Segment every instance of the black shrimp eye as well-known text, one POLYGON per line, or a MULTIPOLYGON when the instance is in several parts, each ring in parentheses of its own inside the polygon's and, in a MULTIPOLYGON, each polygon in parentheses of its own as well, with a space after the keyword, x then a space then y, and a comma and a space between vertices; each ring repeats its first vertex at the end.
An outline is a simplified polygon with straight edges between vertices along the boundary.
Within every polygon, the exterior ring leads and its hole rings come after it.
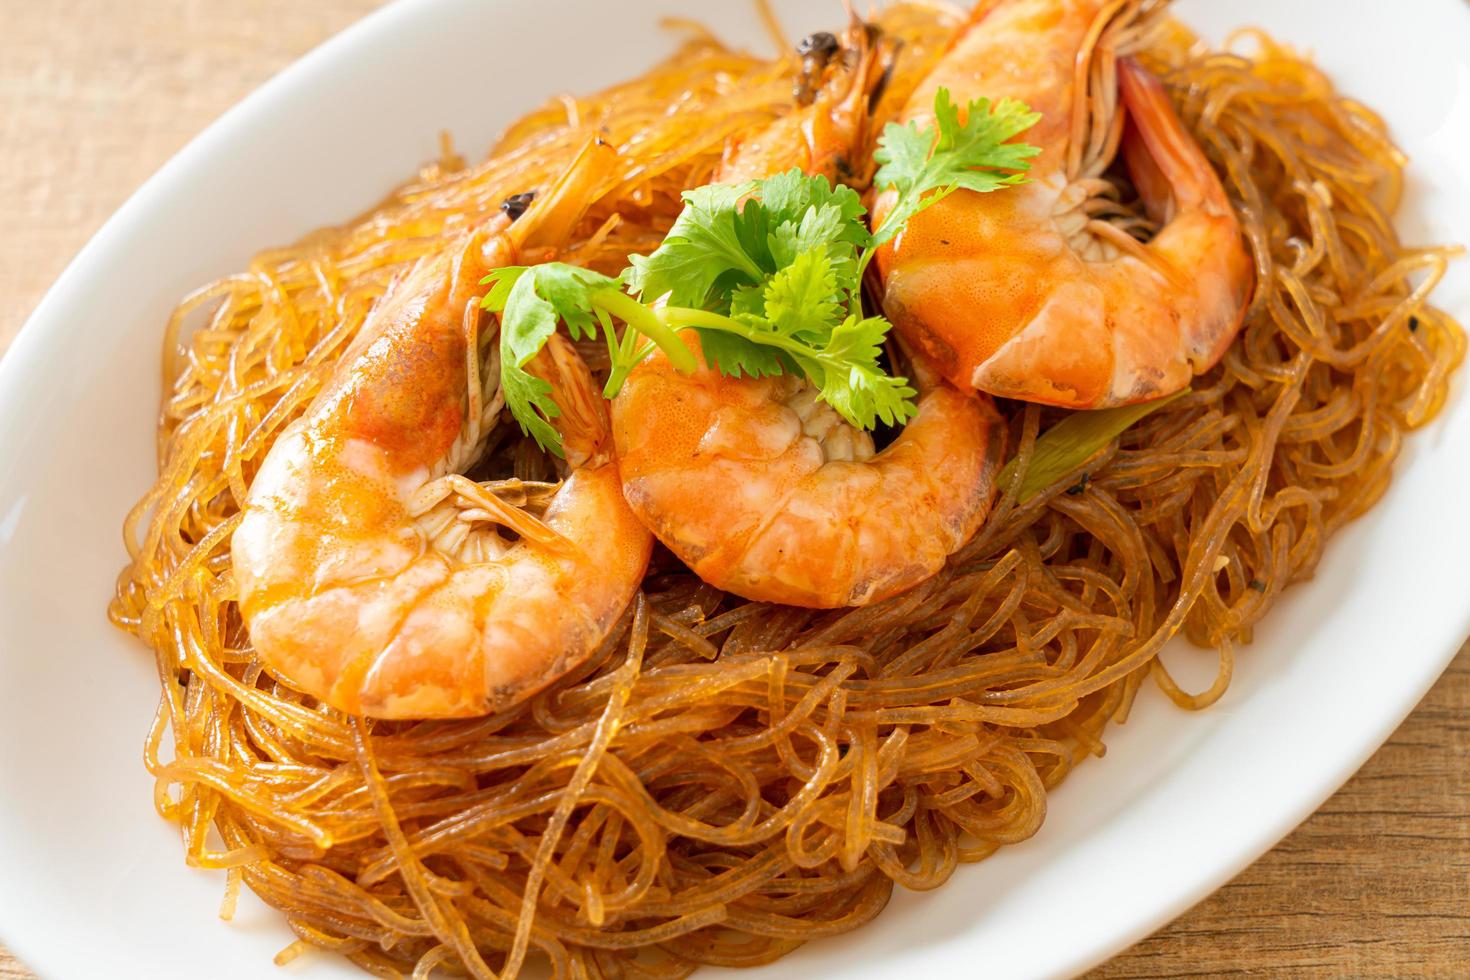
POLYGON ((836 37, 831 32, 819 31, 808 35, 799 42, 796 48, 796 53, 803 58, 813 55, 821 56, 828 55, 837 50, 839 43, 836 37))
POLYGON ((521 217, 526 211, 534 200, 536 191, 530 191, 512 195, 506 198, 500 205, 500 209, 513 221, 521 217))

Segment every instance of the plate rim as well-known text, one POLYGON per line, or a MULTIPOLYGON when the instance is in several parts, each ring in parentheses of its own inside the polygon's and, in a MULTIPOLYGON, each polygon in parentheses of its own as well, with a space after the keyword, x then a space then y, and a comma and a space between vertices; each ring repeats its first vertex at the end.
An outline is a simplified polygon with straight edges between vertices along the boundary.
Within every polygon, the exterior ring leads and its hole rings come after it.
MULTIPOLYGON (((402 20, 413 20, 447 4, 446 0, 394 0, 332 35, 247 94, 193 137, 123 202, 66 266, 28 317, 0 361, 0 418, 24 409, 25 393, 51 335, 61 328, 53 312, 64 292, 105 268, 110 256, 146 217, 156 200, 167 198, 176 179, 253 115, 267 111, 279 100, 286 98, 307 78, 373 36, 392 30, 402 20)), ((1096 965, 1160 929, 1249 867, 1313 813, 1361 768, 1415 709, 1443 673, 1470 634, 1470 603, 1468 599, 1459 612, 1460 639, 1449 639, 1437 656, 1418 659, 1414 697, 1383 716, 1366 734, 1359 732, 1352 752, 1338 755, 1342 762, 1329 773, 1319 768, 1311 792, 1298 796, 1295 806, 1277 808, 1257 825, 1250 845, 1231 849, 1229 859, 1212 862, 1210 873, 1195 876, 1193 887, 1176 891, 1167 902, 1156 903, 1154 913, 1134 917, 1135 926, 1087 944, 1078 944, 1070 956, 1054 959, 1069 974, 1096 965)), ((48 943, 31 941, 32 936, 15 932, 0 918, 0 938, 23 963, 39 972, 56 960, 47 953, 48 943)), ((1453 0, 1441 0, 1436 6, 1470 30, 1470 6, 1453 0)), ((1462 366, 1453 384, 1450 409, 1467 398, 1467 366, 1462 366)), ((11 440, 0 429, 0 444, 11 440)), ((6 888, 0 883, 0 900, 4 900, 6 888)))

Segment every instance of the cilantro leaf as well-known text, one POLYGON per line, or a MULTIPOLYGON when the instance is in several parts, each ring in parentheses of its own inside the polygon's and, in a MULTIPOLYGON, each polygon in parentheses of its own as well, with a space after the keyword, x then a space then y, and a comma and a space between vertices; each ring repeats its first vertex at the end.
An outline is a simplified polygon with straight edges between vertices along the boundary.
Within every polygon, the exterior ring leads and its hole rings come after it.
POLYGON ((891 324, 882 317, 860 318, 851 314, 834 329, 822 352, 824 362, 829 365, 847 365, 846 369, 827 367, 815 381, 819 384, 821 398, 847 419, 863 429, 873 429, 878 419, 890 425, 903 423, 917 414, 912 399, 916 393, 905 378, 891 376, 883 371, 878 359, 885 336, 891 324))
POLYGON ((772 344, 788 340, 794 346, 823 344, 842 315, 833 263, 820 248, 804 251, 768 279, 764 286, 742 286, 731 293, 729 318, 744 329, 744 335, 716 328, 698 328, 706 364, 726 375, 760 377, 779 374, 797 368, 790 352, 772 344))
POLYGON ((555 333, 558 323, 565 321, 573 338, 596 337, 598 330, 593 294, 598 290, 618 289, 619 281, 591 271, 558 262, 531 267, 511 267, 495 270, 481 282, 492 285, 481 306, 500 315, 501 384, 506 404, 524 433, 533 437, 541 448, 563 456, 561 436, 551 422, 560 415, 550 384, 525 369, 555 333))
POLYGON ((826 355, 834 360, 861 363, 876 364, 887 332, 891 325, 884 317, 869 317, 860 319, 855 316, 849 316, 832 332, 824 348, 826 355))
POLYGON ((916 413, 912 400, 915 393, 904 378, 889 377, 878 360, 890 323, 882 317, 863 317, 847 312, 839 299, 839 285, 832 260, 820 246, 798 254, 792 263, 772 276, 763 288, 744 286, 733 294, 728 316, 707 311, 665 310, 663 314, 677 323, 693 325, 700 331, 706 363, 728 376, 762 376, 796 371, 817 386, 819 397, 855 426, 871 430, 880 419, 889 424, 901 423, 916 413))
POLYGON ((876 187, 897 189, 898 201, 871 238, 875 246, 892 238, 919 211, 956 189, 986 192, 1025 182, 1030 160, 1040 153, 1040 148, 1010 141, 1041 119, 1022 102, 1007 98, 994 103, 982 98, 967 104, 964 121, 947 88, 940 88, 935 95, 934 126, 920 128, 916 123, 887 125, 873 157, 880 165, 874 180, 876 187))
POLYGON ((867 212, 857 192, 845 185, 833 185, 825 176, 804 174, 798 167, 758 182, 757 196, 764 207, 772 224, 799 223, 813 210, 833 209, 842 236, 856 246, 863 245, 866 237, 860 219, 867 212))
POLYGON ((1005 98, 994 104, 984 97, 968 104, 964 123, 946 88, 936 92, 935 110, 939 133, 936 154, 946 154, 951 181, 965 187, 966 182, 983 181, 986 190, 1026 181, 1023 173, 1003 173, 997 171, 1026 171, 1032 159, 1040 153, 1040 147, 1009 142, 1036 124, 1042 117, 1017 99, 1005 98))
POLYGON ((723 310, 742 286, 759 286, 794 260, 797 254, 819 246, 828 250, 839 273, 856 270, 855 254, 868 240, 862 217, 866 212, 858 194, 847 186, 834 186, 823 176, 809 176, 795 169, 760 181, 707 186, 684 194, 686 205, 662 245, 649 256, 633 256, 626 277, 632 292, 646 303, 667 296, 668 305, 723 310), (840 265, 847 258, 854 260, 846 271, 840 265))
POLYGON ((861 200, 854 190, 795 169, 758 181, 711 185, 684 192, 685 206, 662 244, 651 255, 631 257, 631 267, 618 280, 562 264, 498 270, 484 281, 493 285, 483 305, 501 315, 502 386, 508 406, 525 431, 546 449, 562 452, 552 387, 525 369, 563 321, 573 338, 604 336, 612 366, 604 394, 613 398, 635 365, 655 349, 662 349, 679 371, 692 372, 699 364, 678 333, 691 328, 699 333, 707 365, 735 377, 799 372, 818 387, 819 396, 856 427, 901 423, 915 415, 914 388, 881 368, 881 350, 890 322, 862 314, 861 282, 875 251, 919 211, 960 188, 984 193, 1022 182, 1037 148, 1011 141, 1040 118, 1019 102, 976 100, 961 111, 943 88, 936 94, 932 127, 888 125, 876 153, 878 187, 897 190, 897 202, 880 227, 869 233, 861 200), (620 337, 614 333, 613 317, 626 325, 620 337))
POLYGON ((742 240, 742 214, 738 204, 755 186, 749 182, 735 184, 712 184, 684 193, 685 206, 661 245, 650 256, 631 256, 631 268, 625 275, 632 292, 647 303, 666 296, 670 305, 702 308, 718 280, 733 270, 758 283, 766 271, 750 258, 750 242, 742 240))
POLYGON ((560 410, 552 397, 552 385, 527 371, 523 367, 502 359, 501 385, 506 404, 524 434, 532 436, 542 449, 560 457, 565 455, 560 434, 551 422, 560 416, 560 410))
POLYGON ((791 364, 777 348, 762 344, 737 334, 717 329, 697 328, 706 365, 726 376, 736 378, 748 376, 757 378, 782 374, 791 369, 791 364))
POLYGON ((820 342, 830 336, 842 313, 838 302, 837 283, 831 260, 823 250, 809 249, 796 255, 791 263, 773 275, 763 290, 765 317, 773 327, 788 336, 820 342))
POLYGON ((531 267, 508 267, 492 271, 482 282, 492 287, 482 302, 483 308, 502 315, 502 344, 510 343, 528 358, 538 352, 555 330, 558 319, 565 321, 573 339, 595 338, 598 332, 593 295, 597 291, 620 288, 621 281, 586 269, 561 263, 549 263, 531 267))
POLYGON ((764 319, 766 298, 764 285, 743 285, 731 291, 729 306, 729 315, 738 319, 744 318, 764 319))

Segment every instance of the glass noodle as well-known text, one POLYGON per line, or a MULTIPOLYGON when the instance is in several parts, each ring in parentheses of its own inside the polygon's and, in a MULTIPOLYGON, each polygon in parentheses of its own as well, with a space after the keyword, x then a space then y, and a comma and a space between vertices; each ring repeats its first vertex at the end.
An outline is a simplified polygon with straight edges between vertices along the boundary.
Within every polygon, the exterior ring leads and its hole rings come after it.
MULTIPOLYGON (((310 402, 393 277, 495 214, 503 199, 553 179, 594 129, 621 150, 621 168, 562 256, 615 275, 630 253, 651 251, 676 216, 680 190, 707 182, 729 139, 789 108, 796 60, 757 60, 697 33, 675 57, 638 80, 589 98, 564 98, 514 124, 484 164, 468 168, 451 152, 363 218, 258 255, 248 268, 185 299, 166 334, 158 482, 126 521, 130 557, 110 613, 155 652, 163 697, 145 748, 160 814, 180 825, 189 864, 228 869, 227 916, 242 882, 283 913, 300 940, 278 959, 320 946, 383 976, 445 969, 489 977, 541 960, 558 976, 683 976, 700 963, 752 966, 873 919, 897 885, 925 890, 1042 824, 1048 790, 1093 754, 1150 677, 1179 706, 1205 708, 1227 688, 1236 651, 1287 586, 1311 574, 1330 535, 1382 496, 1405 434, 1436 416, 1466 344, 1460 327, 1426 302, 1452 251, 1403 246, 1391 225, 1405 163, 1370 110, 1340 96, 1313 66, 1260 35, 1242 39, 1239 54, 1202 51, 1181 27, 1164 28, 1145 51, 1239 205, 1261 284, 1243 332, 1219 366, 1087 461, 1021 494, 1038 437, 1064 413, 1006 402, 1014 462, 992 519, 940 575, 909 593, 864 610, 814 611, 748 603, 708 587, 665 554, 655 556, 641 594, 598 656, 542 694, 503 715, 454 722, 362 722, 332 711, 265 674, 239 617, 230 575, 230 538, 252 478, 278 432, 310 402), (1219 651, 1218 679, 1200 693, 1181 690, 1157 656, 1178 633, 1219 651)), ((878 19, 907 45, 878 113, 895 112, 957 22, 938 7, 897 6, 878 19)), ((552 464, 506 420, 490 439, 484 473, 553 480, 552 464)))

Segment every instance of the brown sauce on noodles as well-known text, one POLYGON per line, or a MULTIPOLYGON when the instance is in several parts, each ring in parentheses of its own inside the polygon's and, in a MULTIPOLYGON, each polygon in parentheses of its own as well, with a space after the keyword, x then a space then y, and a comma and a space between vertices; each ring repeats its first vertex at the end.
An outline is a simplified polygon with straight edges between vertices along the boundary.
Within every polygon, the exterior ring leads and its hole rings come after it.
MULTIPOLYGON (((1384 494, 1405 434, 1435 418, 1466 345, 1461 327, 1426 302, 1452 251, 1403 246, 1391 225, 1405 163, 1370 110, 1342 97, 1311 64, 1259 37, 1245 55, 1203 52, 1176 29, 1148 53, 1240 209, 1261 283, 1243 332, 1220 365, 1084 466, 1021 504, 1016 491, 1038 434, 1058 416, 1037 406, 1002 404, 1021 463, 985 529, 938 576, 910 593, 866 609, 830 612, 762 606, 719 594, 664 554, 608 644, 583 670, 509 713, 470 721, 366 724, 328 710, 262 672, 233 602, 229 544, 248 485, 277 432, 307 405, 393 276, 562 167, 594 126, 643 166, 592 212, 569 244, 570 259, 611 272, 658 243, 678 210, 680 190, 707 182, 728 137, 789 107, 797 61, 763 62, 699 37, 647 76, 591 98, 559 100, 513 125, 486 163, 469 169, 449 155, 364 218, 271 252, 184 300, 165 342, 159 481, 126 522, 132 562, 121 577, 111 616, 155 650, 163 697, 145 748, 160 813, 181 826, 190 864, 229 869, 226 915, 242 882, 283 913, 303 944, 337 951, 380 976, 445 967, 489 976, 529 953, 561 976, 682 976, 701 963, 750 966, 872 920, 897 885, 923 890, 1041 826, 1049 789, 1092 754, 1150 678, 1181 707, 1204 708, 1227 688, 1234 655, 1285 588, 1311 574, 1330 536, 1384 494), (1180 690, 1156 655, 1178 633, 1219 651, 1218 679, 1198 694, 1180 690)), ((887 106, 901 101, 950 29, 936 13, 902 7, 884 16, 912 53, 889 85, 887 106)), ((549 464, 506 422, 493 438, 484 468, 531 479, 550 476, 549 464)))

